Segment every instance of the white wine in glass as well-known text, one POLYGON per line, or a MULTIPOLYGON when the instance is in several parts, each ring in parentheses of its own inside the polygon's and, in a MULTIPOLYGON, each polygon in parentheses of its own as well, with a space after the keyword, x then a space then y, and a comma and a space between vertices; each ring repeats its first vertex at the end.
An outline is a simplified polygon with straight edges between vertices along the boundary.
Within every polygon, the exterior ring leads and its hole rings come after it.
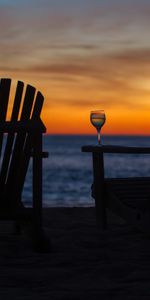
POLYGON ((101 128, 104 124, 106 120, 106 118, 104 110, 94 110, 96 111, 91 111, 90 116, 90 120, 93 126, 97 129, 98 137, 98 143, 100 146, 100 134, 101 128))

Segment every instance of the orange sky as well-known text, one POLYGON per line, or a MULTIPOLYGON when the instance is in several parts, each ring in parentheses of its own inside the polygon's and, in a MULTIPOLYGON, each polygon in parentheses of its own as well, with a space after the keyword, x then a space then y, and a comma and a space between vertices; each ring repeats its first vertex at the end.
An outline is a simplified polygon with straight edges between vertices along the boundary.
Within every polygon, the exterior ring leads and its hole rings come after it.
POLYGON ((149 36, 150 20, 149 16, 150 4, 149 0, 136 1, 136 7, 134 0, 127 1, 119 0, 104 1, 100 0, 69 0, 37 0, 35 6, 35 1, 31 0, 23 1, 19 0, 9 1, 0 0, 0 61, 1 77, 8 77, 21 80, 33 85, 42 92, 45 97, 45 102, 42 114, 48 133, 56 134, 95 134, 95 129, 91 126, 89 117, 90 111, 97 108, 106 110, 106 122, 101 132, 107 134, 137 134, 150 135, 150 43, 149 36))

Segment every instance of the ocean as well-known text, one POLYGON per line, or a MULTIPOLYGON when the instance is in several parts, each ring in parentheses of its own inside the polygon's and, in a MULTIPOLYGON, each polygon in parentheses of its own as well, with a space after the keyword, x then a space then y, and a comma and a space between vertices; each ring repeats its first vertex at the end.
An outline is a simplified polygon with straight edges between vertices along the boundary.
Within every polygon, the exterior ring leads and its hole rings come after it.
MULTIPOLYGON (((43 207, 64 206, 70 207, 79 206, 94 206, 94 201, 91 196, 91 185, 93 180, 92 167, 92 157, 91 153, 82 153, 80 148, 84 145, 95 145, 97 142, 97 137, 88 135, 45 135, 43 139, 43 150, 49 152, 49 157, 44 159, 43 160, 43 207)), ((117 177, 150 176, 150 156, 148 155, 109 154, 105 154, 105 177, 117 177)), ((102 144, 111 144, 129 146, 145 146, 150 147, 150 137, 138 136, 102 136, 102 144)), ((23 192, 24 205, 31 206, 32 194, 32 163, 30 165, 23 192)))

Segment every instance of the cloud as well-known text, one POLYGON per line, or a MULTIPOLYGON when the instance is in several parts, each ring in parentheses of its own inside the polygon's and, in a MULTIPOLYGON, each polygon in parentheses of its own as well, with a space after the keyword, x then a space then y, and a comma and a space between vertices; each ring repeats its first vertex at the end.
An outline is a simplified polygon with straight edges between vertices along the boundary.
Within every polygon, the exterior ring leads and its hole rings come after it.
MULTIPOLYGON (((102 79, 106 77, 109 81, 109 78, 120 78, 128 74, 129 78, 138 73, 142 76, 149 75, 150 55, 150 49, 137 48, 135 49, 127 49, 119 52, 111 53, 94 53, 94 51, 90 53, 85 51, 83 55, 82 54, 74 55, 74 53, 71 55, 60 55, 58 60, 54 60, 53 62, 49 63, 42 63, 29 66, 28 70, 35 72, 53 74, 67 76, 80 76, 87 77, 95 79, 102 79)), ((87 47, 83 47, 83 51, 87 47)))
POLYGON ((133 65, 138 66, 142 64, 150 64, 150 48, 142 48, 142 44, 141 47, 140 47, 133 49, 125 49, 119 53, 115 53, 109 56, 113 59, 119 62, 126 63, 124 64, 128 63, 128 65, 133 65))
POLYGON ((96 93, 103 101, 103 104, 109 106, 113 105, 134 106, 135 104, 142 105, 140 98, 143 94, 147 97, 149 90, 138 83, 146 78, 148 83, 150 75, 150 53, 149 30, 150 20, 149 16, 150 8, 150 4, 147 0, 139 1, 130 1, 114 0, 110 1, 82 0, 73 1, 65 0, 60 1, 56 0, 38 0, 35 6, 35 1, 21 1, 17 0, 9 5, 0 5, 0 68, 2 73, 15 73, 16 75, 32 76, 32 78, 39 78, 43 85, 45 80, 50 83, 50 89, 53 85, 53 96, 56 92, 56 98, 60 100, 63 104, 80 106, 84 105, 91 106, 91 98, 97 103, 96 93), (72 95, 79 90, 78 99, 72 95))
POLYGON ((60 103, 68 106, 85 107, 95 106, 99 104, 99 99, 101 99, 101 105, 105 107, 113 107, 117 106, 137 109, 149 105, 149 95, 150 89, 142 83, 146 79, 150 81, 150 75, 149 71, 150 67, 150 62, 149 58, 150 50, 141 48, 142 49, 128 49, 120 52, 100 54, 94 53, 81 55, 63 56, 58 58, 60 60, 45 64, 44 63, 28 66, 25 71, 34 75, 38 74, 39 78, 43 78, 49 81, 49 93, 53 95, 54 105, 60 103))
MULTIPOLYGON (((146 12, 150 6, 145 0, 142 5, 138 0, 135 8, 134 1, 127 2, 114 0, 110 1, 92 1, 87 0, 81 1, 77 0, 76 2, 63 0, 49 1, 37 1, 35 6, 35 1, 17 1, 16 0, 10 5, 2 5, 0 11, 0 36, 1 40, 0 51, 7 62, 7 52, 12 60, 16 63, 15 52, 26 64, 27 58, 24 57, 30 55, 38 59, 46 54, 47 59, 54 56, 54 52, 66 51, 67 55, 69 51, 73 52, 80 51, 95 51, 97 47, 107 52, 108 48, 118 50, 126 43, 134 45, 139 38, 140 31, 138 26, 138 32, 135 32, 133 24, 137 26, 139 23, 145 24, 145 20, 150 23, 150 18, 145 18, 146 12), (129 14, 131 17, 129 21, 129 14), (82 47, 80 48, 81 43, 82 47), (29 3, 30 2, 30 10, 29 3)), ((139 39, 146 41, 145 32, 139 39)))

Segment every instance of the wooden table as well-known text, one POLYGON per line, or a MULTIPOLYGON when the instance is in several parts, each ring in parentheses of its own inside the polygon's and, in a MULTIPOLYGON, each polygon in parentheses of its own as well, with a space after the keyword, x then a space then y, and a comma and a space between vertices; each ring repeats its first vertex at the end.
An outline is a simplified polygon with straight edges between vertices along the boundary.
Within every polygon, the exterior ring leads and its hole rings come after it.
MULTIPOLYGON (((104 229, 107 228, 106 201, 106 196, 105 198, 106 190, 104 171, 104 155, 105 153, 132 154, 150 154, 150 147, 132 147, 113 145, 88 145, 86 146, 82 146, 82 152, 87 152, 92 153, 93 163, 93 186, 95 202, 96 212, 96 216, 97 224, 104 229)), ((147 182, 144 179, 143 182, 147 182)))

